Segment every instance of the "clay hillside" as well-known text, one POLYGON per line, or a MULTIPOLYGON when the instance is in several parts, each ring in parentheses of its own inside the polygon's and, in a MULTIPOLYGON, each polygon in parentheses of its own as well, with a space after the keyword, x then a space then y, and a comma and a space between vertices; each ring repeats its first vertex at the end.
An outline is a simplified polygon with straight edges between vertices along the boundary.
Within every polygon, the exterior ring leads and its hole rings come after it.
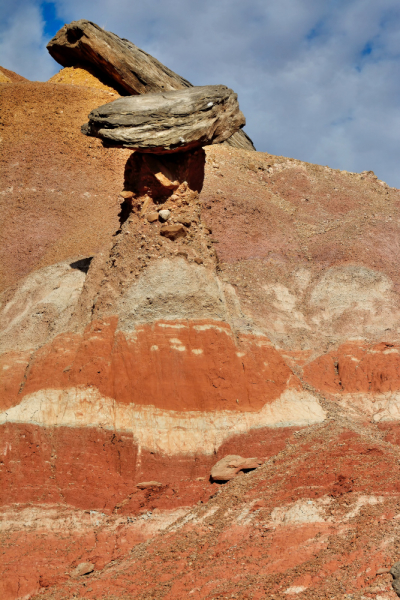
POLYGON ((400 515, 400 191, 377 179, 373 172, 351 173, 256 151, 242 128, 245 121, 235 93, 223 85, 195 87, 137 47, 85 20, 66 25, 47 46, 63 69, 47 83, 31 82, 0 67, 1 122, 0 323, 0 600, 282 599, 396 599, 400 584, 400 515))

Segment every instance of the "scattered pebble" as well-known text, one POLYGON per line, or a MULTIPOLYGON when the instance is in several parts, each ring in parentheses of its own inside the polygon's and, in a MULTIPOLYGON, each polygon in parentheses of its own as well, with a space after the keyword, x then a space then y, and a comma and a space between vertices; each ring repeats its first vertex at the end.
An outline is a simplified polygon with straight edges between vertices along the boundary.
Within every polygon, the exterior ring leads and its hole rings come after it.
POLYGON ((151 223, 157 221, 159 217, 159 213, 157 211, 153 211, 149 213, 146 216, 147 221, 151 223))
POLYGON ((158 212, 159 216, 161 219, 161 220, 165 221, 169 218, 171 213, 170 210, 166 209, 164 209, 158 212))

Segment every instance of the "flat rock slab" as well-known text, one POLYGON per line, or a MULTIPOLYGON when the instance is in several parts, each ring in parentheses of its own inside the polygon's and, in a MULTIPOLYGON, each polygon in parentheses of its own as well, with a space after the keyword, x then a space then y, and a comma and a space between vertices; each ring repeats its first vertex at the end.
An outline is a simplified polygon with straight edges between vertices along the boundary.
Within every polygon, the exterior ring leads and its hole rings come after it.
POLYGON ((160 231, 160 235, 164 236, 173 241, 187 235, 187 232, 185 228, 182 224, 174 224, 170 225, 165 225, 160 231))
MULTIPOLYGON (((48 44, 47 48, 52 57, 60 64, 65 67, 78 66, 89 66, 102 77, 119 90, 122 95, 132 95, 153 93, 191 88, 192 84, 168 68, 159 61, 128 40, 119 38, 116 34, 106 31, 94 23, 86 20, 78 20, 64 26, 57 33, 48 44)), ((233 136, 227 140, 228 144, 234 147, 249 150, 255 150, 250 138, 243 131, 234 130, 233 136)))
POLYGON ((194 87, 184 90, 122 98, 93 110, 89 116, 89 123, 82 128, 82 133, 100 138, 114 145, 141 150, 141 152, 162 153, 188 150, 192 148, 223 142, 229 138, 245 124, 245 118, 239 107, 236 94, 224 85, 194 87))
POLYGON ((95 565, 92 563, 86 562, 82 562, 70 573, 71 577, 78 577, 92 573, 94 571, 95 565))
POLYGON ((211 470, 211 477, 213 481, 228 481, 234 478, 241 471, 253 470, 260 466, 263 462, 255 458, 246 458, 236 455, 228 455, 216 463, 211 470))

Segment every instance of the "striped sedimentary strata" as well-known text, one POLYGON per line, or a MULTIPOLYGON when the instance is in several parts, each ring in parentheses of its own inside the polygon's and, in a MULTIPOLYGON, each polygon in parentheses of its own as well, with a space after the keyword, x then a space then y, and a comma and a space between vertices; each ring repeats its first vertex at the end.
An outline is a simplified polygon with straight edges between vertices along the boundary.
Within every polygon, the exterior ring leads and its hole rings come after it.
MULTIPOLYGON (((306 390, 262 331, 257 330, 242 312, 233 287, 218 278, 216 254, 210 238, 212 232, 201 220, 199 193, 203 183, 205 154, 201 148, 177 157, 145 157, 136 152, 127 161, 119 227, 106 246, 94 257, 56 264, 31 274, 17 287, 3 293, 0 342, 3 392, 0 403, 3 452, 2 475, 5 482, 2 502, 13 502, 63 499, 70 504, 82 507, 105 507, 110 510, 129 497, 136 482, 156 480, 165 485, 181 475, 206 475, 216 455, 234 439, 237 445, 268 437, 274 428, 290 430, 323 421, 326 414, 315 395, 306 390), (20 484, 27 474, 31 484, 20 484)), ((258 445, 257 454, 266 450, 258 445)))
POLYGON ((375 423, 390 421, 398 421, 400 417, 400 345, 395 342, 368 343, 366 339, 350 341, 340 345, 337 349, 322 355, 307 364, 304 369, 304 376, 305 380, 348 410, 352 416, 364 419, 368 417, 375 423))
MULTIPOLYGON (((119 229, 104 249, 93 258, 49 266, 28 276, 18 287, 3 293, 1 349, 2 387, 0 421, 2 432, 4 492, 2 502, 62 499, 73 506, 111 509, 130 495, 136 482, 154 479, 166 485, 180 476, 207 475, 216 456, 235 440, 235 446, 256 444, 256 454, 264 453, 274 430, 288 431, 324 421, 326 414, 316 395, 307 390, 263 332, 254 327, 241 310, 234 288, 218 278, 216 256, 210 238, 211 232, 200 220, 198 191, 191 189, 174 163, 169 166, 168 175, 179 180, 172 191, 165 183, 166 176, 157 178, 158 164, 140 170, 141 178, 127 177, 119 229), (164 219, 151 216, 161 209, 169 213, 168 224, 184 229, 182 239, 163 237, 164 219), (31 485, 21 485, 21 479, 29 473, 31 485), (156 181, 152 193, 146 183, 156 181)), ((184 175, 198 189, 203 155, 201 150, 188 158, 184 175)), ((142 161, 140 157, 130 159, 131 170, 136 176, 142 161)), ((199 499, 199 490, 190 501, 199 499)))
POLYGON ((129 213, 107 247, 92 260, 60 263, 30 274, 18 287, 6 291, 2 298, 2 334, 0 338, 2 379, 0 426, 2 430, 3 472, 8 482, 3 501, 36 500, 45 494, 50 501, 61 497, 76 506, 112 507, 128 496, 135 482, 152 479, 167 484, 178 473, 205 476, 214 458, 229 447, 232 454, 245 442, 254 455, 265 456, 264 444, 274 438, 276 430, 287 431, 323 422, 327 415, 326 399, 345 409, 351 416, 366 416, 374 422, 398 420, 399 411, 400 368, 398 343, 372 343, 373 335, 381 337, 385 324, 396 325, 397 297, 388 278, 363 267, 348 266, 327 270, 318 277, 301 270, 303 285, 290 287, 290 281, 262 286, 274 323, 270 324, 248 307, 244 310, 233 285, 218 275, 215 253, 209 241, 211 234, 199 216, 198 193, 183 185, 172 193, 152 199, 144 189, 135 190, 128 200, 129 213), (162 221, 146 219, 161 206, 170 211, 172 223, 185 220, 186 237, 177 241, 161 238, 162 221), (345 325, 349 308, 365 317, 345 325), (18 487, 17 483, 28 471, 33 485, 18 487), (301 329, 309 331, 301 348, 296 337, 301 329), (323 352, 325 337, 334 342, 336 349, 323 352), (50 485, 52 469, 58 471, 57 487, 50 485), (343 343, 350 331, 355 340, 343 343), (102 476, 108 484, 99 484, 102 476))
MULTIPOLYGON (((2 432, 3 501, 62 500, 79 507, 105 507, 109 512, 130 495, 136 482, 155 480, 165 485, 183 477, 208 476, 210 465, 224 453, 266 457, 279 446, 277 435, 287 436, 295 429, 324 422, 329 405, 341 407, 349 414, 378 421, 398 420, 398 351, 396 343, 374 343, 388 326, 397 327, 398 297, 389 278, 371 269, 351 265, 330 268, 317 275, 305 268, 278 282, 263 282, 264 305, 254 293, 259 312, 244 304, 233 285, 220 272, 211 239, 212 233, 200 218, 199 191, 183 183, 171 190, 160 175, 154 195, 147 189, 159 166, 151 164, 140 180, 136 177, 143 160, 132 157, 128 162, 124 199, 126 215, 120 215, 120 227, 107 246, 91 260, 60 263, 32 273, 19 286, 3 293, 0 338, 2 378, 0 425, 2 432), (150 216, 167 209, 170 225, 182 225, 186 234, 177 240, 162 237, 163 219, 150 216), (361 317, 349 321, 349 310, 361 317)), ((200 188, 195 155, 187 171, 200 188)))
MULTIPOLYGON (((96 570, 119 557, 191 507, 209 514, 222 499, 211 536, 220 529, 221 511, 232 525, 223 490, 208 503, 219 487, 208 480, 212 465, 228 454, 268 459, 261 469, 232 483, 232 507, 257 519, 265 512, 254 568, 249 561, 257 527, 249 524, 249 542, 227 572, 226 557, 239 540, 235 536, 221 549, 222 571, 209 574, 218 554, 206 543, 204 582, 237 572, 237 564, 257 569, 264 593, 276 593, 277 560, 287 571, 281 593, 310 585, 308 556, 315 555, 315 576, 327 581, 325 570, 337 579, 337 553, 355 565, 348 580, 360 588, 360 554, 354 552, 354 538, 343 536, 342 523, 327 555, 324 535, 331 531, 332 508, 349 511, 348 527, 366 490, 380 499, 398 493, 399 395, 399 345, 398 210, 400 194, 370 174, 349 174, 262 153, 249 154, 222 146, 206 149, 206 165, 194 151, 185 164, 172 157, 160 159, 107 148, 78 132, 91 109, 110 100, 109 94, 65 86, 23 83, 6 90, 10 126, 4 130, 8 173, 2 194, 5 199, 4 285, 19 284, 5 290, 0 303, 0 503, 3 521, 11 524, 1 539, 0 596, 6 600, 23 597, 68 578, 80 562, 94 563, 96 570), (325 519, 323 536, 290 530, 281 538, 278 528, 305 516, 304 528, 321 515, 325 519), (265 572, 259 569, 268 542, 267 571, 273 573, 273 587, 265 588, 265 572), (29 119, 33 108, 42 117, 40 135, 29 119), (313 539, 323 550, 322 562, 314 552, 313 539), (124 185, 119 221, 117 195, 124 185), (326 506, 317 497, 337 498, 326 506), (250 481, 255 483, 253 497, 247 494, 250 481), (245 506, 237 508, 239 490, 245 506), (153 488, 135 484, 157 482, 153 488), (37 529, 30 524, 33 510, 37 529)), ((375 543, 374 566, 383 568, 382 547, 393 557, 390 511, 398 512, 396 496, 381 502, 358 514, 365 520, 365 536, 357 539, 365 558, 365 579, 371 567, 371 523, 390 527, 375 543)), ((201 572, 189 549, 186 569, 171 551, 178 573, 201 572)), ((112 593, 103 583, 90 594, 112 593)), ((344 590, 329 588, 328 598, 344 590)), ((159 585, 159 562, 153 570, 159 585)))
POLYGON ((152 266, 122 294, 117 306, 119 314, 93 320, 74 331, 68 331, 68 316, 73 322, 73 303, 86 276, 65 264, 48 268, 30 277, 6 304, 3 312, 4 326, 2 366, 4 372, 1 423, 29 423, 42 426, 95 427, 130 432, 139 447, 169 455, 192 453, 200 448, 206 454, 213 453, 229 436, 262 427, 302 426, 323 420, 324 413, 315 396, 305 391, 280 354, 263 334, 233 329, 229 321, 229 301, 218 278, 201 265, 189 265, 183 258, 163 259, 152 266), (28 343, 37 333, 36 348, 28 343), (58 314, 49 327, 47 319, 58 314), (17 306, 24 306, 22 313, 17 313, 17 306))

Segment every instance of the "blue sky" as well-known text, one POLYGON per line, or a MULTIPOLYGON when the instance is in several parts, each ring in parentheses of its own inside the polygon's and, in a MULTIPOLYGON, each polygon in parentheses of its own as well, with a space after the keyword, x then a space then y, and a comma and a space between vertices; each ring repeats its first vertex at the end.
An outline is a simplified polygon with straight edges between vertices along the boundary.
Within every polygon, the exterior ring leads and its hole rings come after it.
POLYGON ((41 2, 40 9, 43 21, 43 36, 47 39, 51 39, 55 34, 64 24, 63 20, 58 17, 57 10, 57 5, 53 2, 41 2))
POLYGON ((47 53, 44 45, 64 23, 85 17, 122 37, 126 37, 196 85, 224 83, 238 92, 241 107, 247 119, 246 129, 259 150, 352 171, 372 170, 390 185, 400 187, 400 4, 398 0, 281 0, 121 0, 55 0, 51 2, 36 0, 0 0, 0 64, 31 79, 45 81, 60 68, 47 53))

